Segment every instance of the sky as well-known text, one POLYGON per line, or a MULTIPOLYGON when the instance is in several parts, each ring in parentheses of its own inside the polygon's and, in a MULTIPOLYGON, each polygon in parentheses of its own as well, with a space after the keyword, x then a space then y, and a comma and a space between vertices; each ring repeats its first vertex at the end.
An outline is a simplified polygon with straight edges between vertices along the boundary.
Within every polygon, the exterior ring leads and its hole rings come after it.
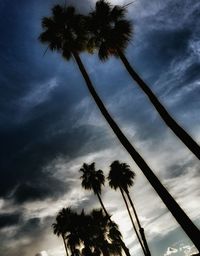
MULTIPOLYGON (((95 161, 97 169, 102 169, 107 177, 110 164, 115 160, 127 163, 136 174, 135 185, 130 191, 143 226, 153 255, 158 256, 174 255, 175 256, 189 255, 196 250, 191 242, 175 221, 139 169, 120 144, 99 111, 88 92, 83 79, 74 61, 67 62, 58 54, 49 51, 44 55, 45 47, 39 43, 38 37, 41 32, 41 18, 50 15, 50 10, 53 5, 64 1, 42 0, 0 0, 0 32, 1 36, 0 45, 0 176, 0 256, 65 256, 62 240, 53 235, 51 226, 59 210, 63 207, 71 207, 78 211, 84 208, 88 211, 100 207, 98 201, 90 191, 84 191, 81 187, 79 170, 84 162, 89 164, 95 161)), ((200 145, 200 38, 200 4, 199 0, 135 0, 128 8, 127 16, 134 26, 134 35, 126 51, 126 55, 132 65, 144 79, 177 121, 200 145)), ((147 99, 130 78, 120 61, 114 57, 103 63, 99 61, 97 55, 82 54, 81 57, 98 93, 103 100, 107 108, 128 138, 190 218, 200 227, 199 191, 200 177, 199 162, 165 125, 147 99)), ((119 192, 110 190, 106 182, 102 192, 102 198, 113 219, 118 223, 126 243, 133 255, 142 256, 142 252, 133 233, 129 219, 119 192)), ((66 3, 73 3, 81 13, 86 13, 94 7, 95 0, 73 0, 66 3)), ((131 1, 113 0, 111 4, 126 4, 131 1)))

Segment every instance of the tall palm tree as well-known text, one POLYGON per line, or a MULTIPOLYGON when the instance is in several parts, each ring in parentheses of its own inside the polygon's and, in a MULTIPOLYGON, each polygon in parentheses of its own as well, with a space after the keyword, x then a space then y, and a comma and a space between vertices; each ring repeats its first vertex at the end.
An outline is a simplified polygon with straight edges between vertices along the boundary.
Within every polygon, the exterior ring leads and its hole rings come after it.
MULTIPOLYGON (((83 173, 81 177, 80 177, 82 181, 82 187, 86 189, 87 190, 92 190, 97 197, 103 210, 110 221, 112 226, 112 224, 114 225, 106 208, 101 198, 101 189, 105 182, 105 178, 102 170, 96 170, 95 168, 95 164, 94 162, 91 164, 86 164, 85 162, 80 170, 80 172, 82 172, 83 173)), ((126 254, 130 255, 128 248, 125 245, 120 236, 119 237, 120 242, 122 246, 122 247, 126 254)))
POLYGON ((66 60, 73 58, 76 62, 85 81, 88 89, 102 114, 121 143, 144 174, 150 183, 181 226, 191 239, 200 251, 200 247, 198 244, 199 231, 189 218, 169 193, 156 176, 141 156, 130 143, 119 127, 115 122, 105 107, 102 101, 96 92, 88 74, 79 55, 85 48, 85 40, 87 36, 82 16, 76 14, 74 7, 63 7, 57 4, 52 10, 52 17, 47 17, 43 18, 42 25, 44 31, 39 38, 42 43, 48 44, 49 49, 60 52, 66 60))
POLYGON ((151 255, 146 239, 144 231, 140 223, 139 218, 136 211, 132 200, 129 193, 129 187, 133 186, 134 182, 135 174, 130 168, 130 166, 125 163, 121 163, 118 161, 114 161, 110 166, 110 171, 108 177, 110 187, 116 189, 114 190, 119 189, 124 200, 130 217, 130 213, 129 211, 127 202, 124 193, 126 194, 133 210, 139 229, 146 253, 146 255, 151 255))
POLYGON ((96 1, 96 6, 95 11, 91 12, 89 17, 87 18, 88 22, 88 29, 91 34, 88 44, 89 51, 93 51, 94 48, 97 48, 99 57, 103 61, 114 55, 120 59, 126 68, 128 72, 132 78, 137 83, 140 88, 147 96, 161 117, 167 125, 176 135, 189 149, 200 160, 200 147, 188 133, 175 121, 153 92, 147 84, 143 80, 134 69, 130 64, 124 53, 126 48, 128 44, 131 39, 132 33, 132 27, 131 22, 127 20, 125 16, 126 12, 126 8, 123 6, 116 6, 112 7, 107 1, 103 0, 96 1))

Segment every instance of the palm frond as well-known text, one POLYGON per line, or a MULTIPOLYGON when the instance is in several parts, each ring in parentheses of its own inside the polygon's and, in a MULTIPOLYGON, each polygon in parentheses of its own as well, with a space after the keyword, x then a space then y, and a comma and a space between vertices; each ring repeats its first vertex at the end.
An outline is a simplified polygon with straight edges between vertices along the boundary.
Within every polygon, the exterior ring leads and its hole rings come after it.
POLYGON ((88 45, 89 52, 93 53, 95 47, 98 51, 99 58, 103 61, 107 60, 112 55, 118 56, 117 52, 119 50, 123 52, 126 48, 128 44, 131 39, 133 32, 132 24, 129 20, 125 19, 126 12, 126 8, 123 6, 116 6, 112 7, 107 1, 103 0, 96 1, 96 7, 94 11, 90 13, 88 18, 86 19, 88 34, 89 34, 88 45))
POLYGON ((43 31, 39 37, 40 42, 48 45, 49 49, 53 51, 57 51, 62 54, 63 57, 68 60, 71 58, 74 52, 78 53, 78 54, 86 49, 87 40, 88 36, 87 35, 87 31, 85 28, 85 23, 83 15, 77 14, 75 8, 72 6, 67 6, 69 7, 59 5, 55 5, 52 9, 52 17, 44 17, 42 20, 42 25, 43 31))
POLYGON ((110 14, 110 16, 111 20, 116 21, 121 20, 119 19, 124 19, 124 18, 126 14, 126 9, 124 7, 118 6, 114 6, 111 11, 110 14))
POLYGON ((102 170, 95 171, 95 165, 94 161, 93 163, 89 165, 85 163, 84 163, 82 167, 79 171, 83 173, 81 177, 80 177, 82 181, 82 187, 86 189, 87 190, 93 190, 96 195, 97 193, 101 194, 101 188, 103 184, 104 186, 105 178, 102 170))
POLYGON ((109 14, 111 10, 111 5, 108 1, 102 0, 100 0, 96 2, 96 11, 97 15, 105 15, 103 16, 109 15, 109 14))
POLYGON ((105 43, 102 43, 100 47, 99 48, 98 54, 99 58, 101 61, 105 61, 109 58, 110 54, 109 49, 106 45, 105 43))
POLYGON ((45 29, 47 28, 48 29, 52 27, 54 27, 55 24, 51 17, 44 17, 42 20, 42 28, 45 29))

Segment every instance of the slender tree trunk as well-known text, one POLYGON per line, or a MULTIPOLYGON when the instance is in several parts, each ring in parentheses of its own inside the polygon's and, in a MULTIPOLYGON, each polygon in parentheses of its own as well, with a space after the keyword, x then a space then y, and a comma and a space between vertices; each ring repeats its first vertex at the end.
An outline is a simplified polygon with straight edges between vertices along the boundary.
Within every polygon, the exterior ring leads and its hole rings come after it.
POLYGON ((136 211, 132 200, 128 191, 125 191, 126 194, 133 210, 135 216, 139 229, 144 245, 147 253, 147 255, 151 256, 151 255, 147 242, 145 235, 144 229, 143 229, 141 225, 136 211))
POLYGON ((124 194, 123 190, 120 188, 120 191, 122 196, 128 212, 132 225, 137 237, 143 251, 145 256, 147 256, 147 255, 149 256, 147 253, 144 247, 144 245, 139 235, 133 220, 129 207, 124 194))
POLYGON ((200 241, 199 243, 200 232, 198 229, 174 199, 153 172, 141 156, 135 149, 128 140, 122 132, 119 127, 112 118, 109 113, 106 109, 103 103, 97 94, 89 77, 79 56, 77 53, 74 53, 74 57, 81 72, 85 80, 87 87, 94 99, 101 112, 116 135, 121 143, 141 170, 160 197, 166 206, 172 214, 188 236, 200 252, 200 241))
POLYGON ((156 96, 152 91, 136 72, 132 67, 123 53, 119 50, 118 49, 118 54, 121 60, 126 68, 128 72, 131 76, 137 83, 139 86, 148 97, 149 99, 156 109, 161 117, 167 125, 176 135, 188 148, 199 160, 200 158, 200 147, 188 133, 175 121, 165 108, 160 102, 156 96))
MULTIPOLYGON (((95 194, 97 195, 99 201, 102 208, 109 220, 112 225, 113 223, 111 219, 111 217, 107 211, 104 205, 100 195, 98 194, 100 193, 95 194)), ((127 248, 125 244, 121 238, 122 237, 119 237, 119 241, 124 251, 127 256, 131 256, 128 248, 127 248)))
POLYGON ((109 219, 111 219, 111 217, 107 211, 102 200, 100 195, 99 194, 98 192, 97 194, 96 194, 100 203, 101 207, 102 207, 104 212, 109 219))
POLYGON ((65 248, 66 254, 68 256, 69 256, 68 249, 67 248, 66 241, 64 237, 64 235, 62 235, 63 240, 65 248))

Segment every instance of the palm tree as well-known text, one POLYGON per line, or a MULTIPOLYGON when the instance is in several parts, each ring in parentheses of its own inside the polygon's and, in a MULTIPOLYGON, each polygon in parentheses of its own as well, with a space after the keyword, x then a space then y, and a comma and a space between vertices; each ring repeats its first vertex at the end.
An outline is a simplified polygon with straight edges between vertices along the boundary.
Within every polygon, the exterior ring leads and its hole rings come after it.
POLYGON ((47 17, 43 18, 42 25, 44 31, 39 38, 42 43, 48 44, 49 49, 60 52, 66 60, 73 58, 76 62, 85 81, 88 89, 102 114, 119 140, 142 171, 150 183, 168 208, 181 226, 191 239, 200 251, 198 239, 200 232, 194 224, 176 202, 159 180, 141 156, 131 144, 110 115, 100 98, 96 92, 88 74, 79 55, 85 48, 86 32, 82 16, 76 14, 74 7, 63 7, 57 4, 52 10, 52 17, 47 17))
POLYGON ((94 246, 95 248, 100 250, 101 251, 103 255, 117 255, 121 256, 122 254, 121 246, 119 238, 121 238, 121 234, 116 223, 112 222, 110 222, 110 220, 105 213, 103 213, 102 209, 98 210, 94 210, 90 213, 91 221, 91 225, 92 229, 91 236, 93 238, 94 246))
POLYGON ((65 246, 67 253, 69 256, 67 248, 70 248, 71 254, 72 256, 76 256, 78 255, 78 251, 80 251, 76 248, 81 246, 80 245, 81 241, 79 228, 80 224, 79 219, 79 215, 74 211, 71 208, 67 207, 69 208, 64 208, 61 210, 59 212, 56 218, 56 223, 55 223, 52 225, 55 231, 55 227, 58 222, 59 224, 60 229, 61 228, 64 240, 65 240, 65 246))
MULTIPOLYGON (((96 196, 97 196, 101 206, 106 215, 109 219, 111 223, 112 226, 112 224, 114 225, 112 220, 111 219, 109 214, 107 211, 101 198, 101 189, 105 182, 105 178, 102 170, 95 170, 95 164, 94 161, 91 165, 84 163, 80 171, 81 172, 83 173, 81 177, 80 177, 82 180, 82 187, 87 190, 92 190, 96 196)), ((121 243, 121 245, 124 251, 127 255, 130 255, 128 248, 125 245, 120 236, 119 236, 118 240, 119 239, 121 243)))
POLYGON ((89 18, 87 18, 88 22, 88 29, 91 34, 88 44, 88 49, 92 52, 94 48, 98 49, 98 56, 103 62, 111 56, 114 55, 120 59, 126 68, 128 72, 132 78, 137 83, 140 88, 147 96, 163 120, 167 125, 176 135, 189 149, 200 160, 200 147, 193 139, 172 117, 153 92, 137 73, 130 64, 125 55, 124 52, 128 44, 131 39, 132 33, 132 27, 131 22, 125 19, 126 9, 124 6, 116 6, 112 7, 107 1, 103 0, 96 1, 96 6, 95 11, 91 12, 89 18))
MULTIPOLYGON (((141 225, 136 211, 132 200, 129 193, 129 187, 133 186, 134 182, 135 174, 130 168, 130 166, 125 163, 121 163, 118 161, 114 161, 110 166, 110 171, 108 177, 110 187, 115 189, 115 190, 119 189, 126 205, 130 217, 131 219, 131 215, 129 209, 128 204, 125 197, 124 193, 124 191, 127 196, 133 210, 139 229, 141 237, 142 238, 146 254, 147 255, 151 255, 146 239, 145 235, 144 230, 141 225)), ((132 222, 133 224, 133 220, 131 220, 132 222)))
POLYGON ((83 173, 81 177, 82 182, 81 184, 84 189, 88 190, 92 190, 97 197, 105 213, 109 216, 109 215, 105 207, 101 198, 101 189, 105 182, 105 178, 102 170, 98 170, 96 171, 95 167, 95 163, 94 162, 91 164, 86 164, 85 162, 80 170, 80 172, 82 172, 83 173))
POLYGON ((56 218, 56 223, 53 224, 55 234, 60 234, 62 228, 64 231, 63 232, 71 251, 71 256, 99 256, 103 255, 108 256, 117 255, 122 256, 122 249, 119 240, 121 234, 118 229, 118 227, 115 222, 111 225, 108 217, 104 214, 102 210, 94 210, 89 214, 85 214, 84 210, 79 214, 73 211, 69 208, 63 208, 58 214, 56 218), (57 220, 59 220, 59 230, 58 225, 57 220))
POLYGON ((58 214, 56 218, 56 222, 52 224, 54 234, 55 234, 59 237, 61 234, 64 243, 66 254, 68 256, 69 256, 68 250, 67 247, 66 238, 67 228, 69 221, 69 217, 70 219, 71 212, 70 208, 65 209, 64 207, 58 214))

